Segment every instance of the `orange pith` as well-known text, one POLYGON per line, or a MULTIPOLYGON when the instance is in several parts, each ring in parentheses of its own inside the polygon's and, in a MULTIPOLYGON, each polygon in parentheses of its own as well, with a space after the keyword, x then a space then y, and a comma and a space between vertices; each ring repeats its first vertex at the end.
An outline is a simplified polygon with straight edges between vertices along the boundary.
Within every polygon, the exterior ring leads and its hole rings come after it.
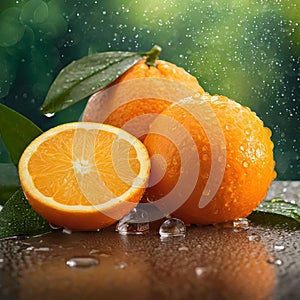
MULTIPOLYGON (((150 155, 161 155, 165 161, 166 169, 164 176, 160 181, 147 189, 146 193, 150 199, 157 200, 171 192, 177 184, 181 174, 188 178, 197 161, 190 161, 188 170, 181 170, 181 159, 192 157, 193 152, 199 161, 199 171, 190 195, 185 200, 179 208, 172 212, 172 216, 180 218, 187 223, 200 224, 210 224, 230 221, 247 216, 256 208, 266 195, 269 186, 276 175, 274 168, 275 163, 273 159, 273 144, 270 138, 272 132, 263 126, 262 121, 250 110, 225 97, 219 96, 211 96, 207 94, 202 96, 201 100, 209 104, 215 117, 211 117, 204 109, 200 101, 194 100, 194 111, 202 112, 211 128, 210 133, 213 137, 216 133, 217 123, 221 130, 225 141, 223 154, 218 157, 214 157, 215 162, 221 162, 225 160, 223 170, 221 183, 211 201, 203 208, 199 208, 199 201, 204 191, 208 193, 205 189, 212 167, 212 148, 208 135, 201 125, 191 113, 176 103, 168 108, 152 123, 151 130, 158 131, 167 127, 171 120, 176 122, 186 130, 192 139, 193 143, 183 145, 177 144, 160 134, 156 133, 149 133, 144 142, 150 155)), ((161 167, 160 161, 153 161, 149 183, 156 182, 155 175, 161 167)), ((190 182, 195 178, 190 177, 190 182)), ((186 187, 182 186, 182 190, 186 187)))
POLYGON ((150 168, 148 154, 141 142, 123 130, 105 124, 79 122, 61 125, 54 128, 43 134, 35 140, 31 144, 23 153, 19 166, 20 179, 24 192, 33 208, 50 222, 76 230, 94 230, 111 224, 121 217, 136 205, 143 194, 150 168))
POLYGON ((204 92, 202 88, 198 83, 195 77, 189 74, 183 69, 178 67, 171 63, 159 60, 156 61, 156 66, 148 66, 145 59, 136 64, 105 89, 98 92, 91 97, 85 109, 83 117, 83 121, 88 121, 99 122, 113 125, 120 128, 124 127, 128 131, 142 140, 147 132, 150 124, 158 113, 162 112, 166 108, 172 103, 186 97, 194 95, 196 93, 203 94, 204 92), (129 124, 129 122, 140 116, 144 117, 143 121, 137 120, 134 124, 129 124), (144 116, 148 114, 148 119, 144 116))

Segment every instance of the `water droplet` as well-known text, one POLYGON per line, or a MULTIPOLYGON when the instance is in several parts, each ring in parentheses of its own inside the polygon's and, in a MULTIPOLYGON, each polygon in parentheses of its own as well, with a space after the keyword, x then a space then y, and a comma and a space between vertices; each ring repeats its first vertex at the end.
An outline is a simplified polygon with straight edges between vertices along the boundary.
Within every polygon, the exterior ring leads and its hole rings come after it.
POLYGON ((123 262, 119 262, 121 263, 115 264, 115 268, 118 269, 125 269, 127 267, 127 263, 123 262))
POLYGON ((243 151, 245 150, 244 146, 241 145, 239 148, 242 152, 243 151))
POLYGON ((48 247, 43 247, 39 248, 35 248, 34 251, 40 252, 38 251, 42 252, 46 252, 50 250, 50 248, 48 247))
POLYGON ((160 236, 164 238, 165 237, 184 237, 186 232, 186 228, 184 222, 179 219, 175 218, 172 218, 167 220, 160 226, 159 231, 160 236))
POLYGON ((64 228, 62 232, 65 234, 72 234, 72 230, 68 229, 69 228, 64 228))
POLYGON ((244 161, 246 162, 243 162, 243 166, 244 168, 248 168, 249 166, 248 162, 244 161))
POLYGON ((272 257, 270 258, 266 261, 270 264, 277 265, 278 266, 282 265, 282 260, 275 258, 272 257))
POLYGON ((259 235, 255 233, 250 233, 252 234, 248 236, 249 241, 256 241, 257 242, 261 240, 261 239, 260 235, 259 235))
POLYGON ((188 247, 184 246, 182 246, 177 249, 180 251, 188 251, 189 250, 188 247))
POLYGON ((66 262, 67 266, 68 266, 72 268, 88 268, 93 267, 99 264, 99 261, 96 259, 92 257, 75 257, 70 259, 66 262))
POLYGON ((0 258, 0 263, 3 263, 4 261, 4 259, 2 258, 0 258))
POLYGON ((88 253, 91 254, 99 253, 100 251, 96 249, 93 249, 88 253))
POLYGON ((202 154, 204 155, 202 157, 203 161, 207 161, 209 158, 210 157, 206 154, 202 154))
POLYGON ((54 224, 49 223, 49 226, 54 230, 58 230, 62 228, 61 226, 58 226, 54 224))
POLYGON ((116 230, 119 234, 123 235, 134 234, 143 234, 149 231, 149 217, 147 212, 138 208, 134 208, 131 212, 120 220, 116 226, 116 230))
POLYGON ((285 249, 285 247, 286 246, 282 245, 275 244, 274 246, 274 250, 277 251, 281 251, 285 249))
POLYGON ((249 223, 248 219, 244 218, 240 218, 234 221, 233 222, 233 226, 235 231, 245 230, 249 229, 249 223))
POLYGON ((48 113, 44 115, 49 118, 50 118, 54 116, 56 114, 54 113, 48 113))
POLYGON ((100 253, 99 256, 104 257, 109 257, 112 255, 105 253, 100 253))
POLYGON ((196 267, 195 270, 196 275, 200 277, 204 272, 205 269, 202 267, 196 267))
POLYGON ((248 136, 250 135, 250 131, 249 130, 245 130, 245 135, 248 136))

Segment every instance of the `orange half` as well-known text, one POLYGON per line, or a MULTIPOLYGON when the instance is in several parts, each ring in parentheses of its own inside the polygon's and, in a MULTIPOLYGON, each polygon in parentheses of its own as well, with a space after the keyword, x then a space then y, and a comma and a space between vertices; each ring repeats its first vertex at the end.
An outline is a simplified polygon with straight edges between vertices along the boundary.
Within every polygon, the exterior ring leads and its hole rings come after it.
POLYGON ((19 176, 24 193, 32 207, 42 216, 51 223, 60 226, 66 227, 73 230, 94 230, 108 226, 125 215, 136 206, 143 194, 147 183, 150 171, 150 160, 145 146, 136 138, 124 130, 110 125, 86 122, 75 122, 61 125, 53 128, 36 138, 25 150, 19 162, 19 176))

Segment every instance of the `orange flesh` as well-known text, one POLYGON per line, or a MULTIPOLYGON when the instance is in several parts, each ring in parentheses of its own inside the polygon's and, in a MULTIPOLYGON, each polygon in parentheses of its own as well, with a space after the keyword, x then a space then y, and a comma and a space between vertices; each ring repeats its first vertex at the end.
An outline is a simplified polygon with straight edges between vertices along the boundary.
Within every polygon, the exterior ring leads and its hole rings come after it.
POLYGON ((140 164, 137 158, 137 153, 133 146, 113 133, 103 131, 89 130, 88 136, 85 129, 79 128, 65 131, 57 134, 55 136, 44 141, 32 155, 28 163, 28 168, 35 186, 41 193, 59 203, 66 205, 80 205, 87 206, 104 203, 115 197, 120 196, 127 191, 140 170, 140 164), (127 153, 127 159, 124 159, 123 153, 127 153))

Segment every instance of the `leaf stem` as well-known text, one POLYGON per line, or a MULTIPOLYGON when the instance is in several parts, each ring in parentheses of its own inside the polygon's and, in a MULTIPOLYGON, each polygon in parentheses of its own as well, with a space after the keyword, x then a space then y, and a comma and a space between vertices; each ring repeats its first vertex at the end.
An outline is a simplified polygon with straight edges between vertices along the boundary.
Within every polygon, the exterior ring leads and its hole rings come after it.
POLYGON ((159 55, 162 50, 161 46, 155 45, 151 50, 145 53, 146 57, 147 55, 146 63, 148 66, 152 66, 156 67, 156 60, 157 60, 159 55))

